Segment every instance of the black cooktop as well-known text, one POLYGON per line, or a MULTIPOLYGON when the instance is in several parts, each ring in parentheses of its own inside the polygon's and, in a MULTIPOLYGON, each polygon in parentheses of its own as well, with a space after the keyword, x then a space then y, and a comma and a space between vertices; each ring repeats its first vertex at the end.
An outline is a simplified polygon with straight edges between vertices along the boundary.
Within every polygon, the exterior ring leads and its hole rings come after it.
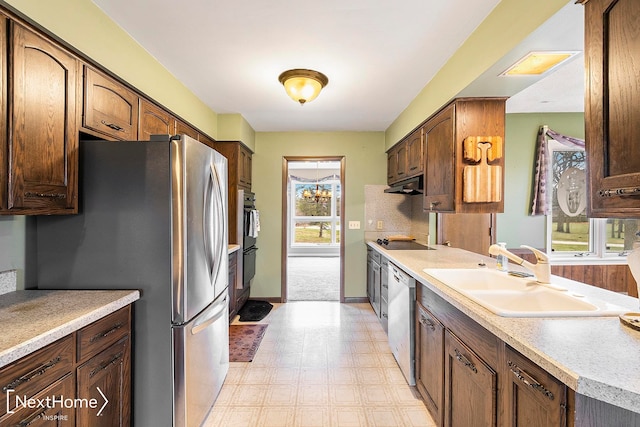
POLYGON ((390 241, 386 239, 377 239, 377 243, 382 247, 388 250, 434 250, 434 248, 411 241, 390 241))

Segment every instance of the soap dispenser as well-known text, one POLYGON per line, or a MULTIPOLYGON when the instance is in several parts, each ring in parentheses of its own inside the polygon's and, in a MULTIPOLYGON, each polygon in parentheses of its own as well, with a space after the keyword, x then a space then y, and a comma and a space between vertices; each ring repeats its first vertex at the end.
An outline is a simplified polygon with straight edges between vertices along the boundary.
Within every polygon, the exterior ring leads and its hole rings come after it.
MULTIPOLYGON (((507 256, 501 253, 499 254, 498 254, 496 258, 497 264, 497 269, 501 271, 508 271, 508 260, 507 256)), ((498 244, 505 252, 506 250, 506 243, 504 242, 499 242, 498 244)))

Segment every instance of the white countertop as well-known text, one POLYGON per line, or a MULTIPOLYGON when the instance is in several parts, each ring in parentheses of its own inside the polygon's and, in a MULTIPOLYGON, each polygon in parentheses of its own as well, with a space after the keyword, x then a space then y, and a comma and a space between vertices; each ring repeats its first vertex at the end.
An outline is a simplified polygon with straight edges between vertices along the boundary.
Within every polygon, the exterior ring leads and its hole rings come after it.
MULTIPOLYGON (((496 315, 422 271, 425 268, 477 268, 481 259, 486 263, 486 268, 495 268, 495 259, 459 249, 436 245, 430 245, 438 250, 412 251, 386 250, 373 242, 367 242, 368 246, 379 252, 399 267, 512 347, 529 358, 578 393, 636 412, 640 413, 640 364, 638 360, 640 353, 640 332, 621 325, 618 317, 542 318, 509 318, 496 315)), ((560 284, 570 290, 626 308, 634 312, 640 312, 638 299, 552 275, 555 283, 560 284)), ((511 263, 509 269, 521 269, 511 263)))
POLYGON ((0 295, 0 321, 3 331, 0 335, 0 368, 49 344, 139 299, 140 295, 138 291, 125 290, 24 290, 0 295))

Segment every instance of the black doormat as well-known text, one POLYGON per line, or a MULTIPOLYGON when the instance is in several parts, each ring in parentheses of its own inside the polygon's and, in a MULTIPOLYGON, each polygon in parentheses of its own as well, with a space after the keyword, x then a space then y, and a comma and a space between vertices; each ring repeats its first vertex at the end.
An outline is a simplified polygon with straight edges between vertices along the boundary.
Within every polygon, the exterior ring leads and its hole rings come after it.
POLYGON ((258 321, 262 320, 271 310, 274 306, 272 304, 266 301, 252 300, 248 300, 238 313, 240 317, 239 321, 243 322, 258 321))

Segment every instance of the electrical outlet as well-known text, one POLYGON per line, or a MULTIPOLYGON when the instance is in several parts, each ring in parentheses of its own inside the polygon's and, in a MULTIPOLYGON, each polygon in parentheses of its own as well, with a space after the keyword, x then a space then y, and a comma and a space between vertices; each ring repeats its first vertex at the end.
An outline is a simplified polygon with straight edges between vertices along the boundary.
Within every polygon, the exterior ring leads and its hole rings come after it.
POLYGON ((349 227, 349 229, 360 229, 360 221, 349 221, 348 225, 349 227))
POLYGON ((378 220, 376 225, 376 229, 378 230, 382 230, 383 228, 383 222, 382 220, 378 220))

